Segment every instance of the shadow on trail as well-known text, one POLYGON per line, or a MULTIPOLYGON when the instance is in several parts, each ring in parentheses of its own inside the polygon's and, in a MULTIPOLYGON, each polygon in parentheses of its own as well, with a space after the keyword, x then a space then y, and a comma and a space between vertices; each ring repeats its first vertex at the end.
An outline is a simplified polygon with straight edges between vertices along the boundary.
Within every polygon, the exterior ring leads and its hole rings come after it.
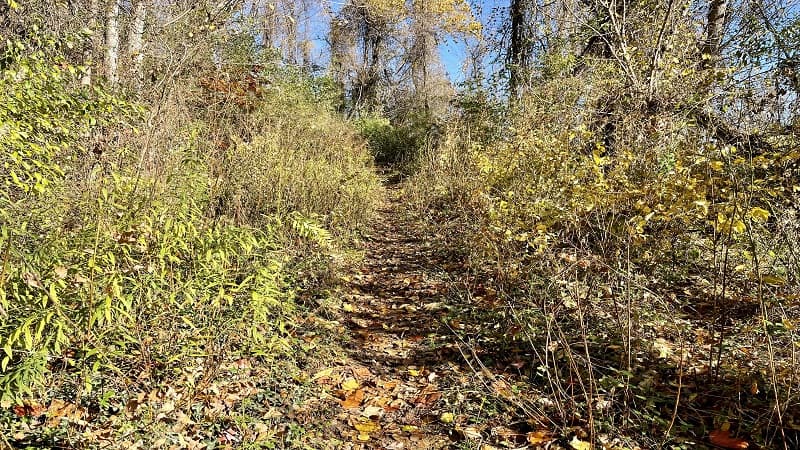
POLYGON ((466 363, 456 336, 447 324, 452 318, 450 300, 453 282, 464 276, 462 261, 437 247, 430 236, 424 236, 424 226, 413 218, 401 203, 399 184, 402 178, 388 176, 387 181, 388 200, 373 222, 372 234, 364 240, 365 257, 362 265, 351 274, 342 294, 348 312, 344 320, 351 337, 348 358, 362 389, 341 403, 345 406, 359 405, 339 417, 345 448, 428 449, 448 448, 461 438, 451 425, 452 403, 444 400, 453 395, 454 378, 463 384, 475 376, 466 363), (364 411, 379 411, 378 416, 371 416, 365 426, 364 411), (363 430, 369 428, 370 432, 347 432, 353 428, 363 430))
MULTIPOLYGON (((348 275, 340 293, 344 312, 341 321, 350 337, 343 377, 351 376, 358 384, 358 389, 342 389, 336 394, 342 408, 332 424, 342 442, 334 448, 357 449, 425 449, 464 448, 465 442, 481 442, 483 435, 501 428, 513 435, 494 437, 511 443, 524 443, 528 423, 520 419, 513 433, 508 427, 497 427, 493 420, 510 405, 497 403, 497 389, 510 395, 510 374, 502 368, 510 366, 498 361, 512 352, 494 347, 492 342, 483 340, 485 349, 477 339, 485 337, 486 317, 470 317, 466 311, 481 309, 479 304, 466 305, 458 292, 475 292, 475 280, 465 266, 465 257, 455 249, 440 245, 435 236, 429 235, 425 222, 403 205, 402 178, 385 174, 388 197, 372 223, 371 234, 364 237, 364 261, 348 275)), ((480 311, 490 316, 492 308, 488 306, 480 311)), ((501 424, 509 424, 509 416, 505 416, 501 424)))

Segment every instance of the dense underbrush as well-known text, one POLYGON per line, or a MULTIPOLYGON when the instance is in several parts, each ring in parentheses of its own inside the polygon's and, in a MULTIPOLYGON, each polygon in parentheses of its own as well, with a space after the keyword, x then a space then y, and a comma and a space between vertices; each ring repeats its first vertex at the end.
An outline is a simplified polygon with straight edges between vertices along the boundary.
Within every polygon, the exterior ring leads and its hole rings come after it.
MULTIPOLYGON (((192 77, 161 91, 150 104, 101 86, 83 87, 78 83, 84 70, 61 57, 68 37, 13 45, 0 78, 1 221, 0 252, 0 398, 4 407, 0 419, 6 438, 16 445, 96 446, 104 442, 125 447, 194 446, 224 438, 230 443, 290 440, 292 432, 275 428, 268 413, 284 383, 298 374, 305 347, 292 332, 305 313, 294 301, 299 288, 315 288, 341 254, 344 241, 368 219, 380 188, 365 145, 353 129, 334 115, 314 80, 275 66, 263 75, 256 93, 212 89, 192 77)), ((215 76, 235 84, 238 75, 217 72, 215 76)))
POLYGON ((505 127, 488 129, 470 117, 455 123, 435 151, 428 154, 408 189, 420 208, 450 225, 450 237, 471 250, 474 269, 490 277, 504 302, 507 353, 531 355, 522 372, 531 385, 528 410, 555 419, 567 431, 582 428, 596 444, 624 435, 629 444, 691 446, 707 439, 708 432, 733 425, 735 434, 766 446, 796 442, 797 430, 791 425, 797 416, 798 296, 797 138, 753 143, 724 141, 688 108, 638 109, 634 98, 612 122, 585 105, 604 104, 616 88, 599 74, 541 81, 513 106, 505 127))

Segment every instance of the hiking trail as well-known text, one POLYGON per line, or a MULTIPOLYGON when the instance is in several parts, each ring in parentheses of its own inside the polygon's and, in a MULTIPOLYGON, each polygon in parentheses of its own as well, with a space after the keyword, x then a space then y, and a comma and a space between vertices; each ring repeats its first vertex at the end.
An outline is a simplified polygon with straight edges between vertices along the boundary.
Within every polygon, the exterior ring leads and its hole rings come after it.
POLYGON ((364 260, 346 278, 340 294, 344 312, 343 323, 351 336, 344 364, 334 372, 317 375, 318 383, 339 383, 330 390, 340 403, 329 425, 338 442, 331 441, 329 448, 358 449, 430 449, 453 448, 461 441, 472 440, 480 445, 482 434, 506 433, 505 440, 512 442, 524 439, 524 432, 486 424, 489 413, 484 407, 497 409, 496 400, 486 398, 486 391, 512 398, 511 387, 504 377, 483 365, 479 348, 462 340, 457 330, 469 327, 454 311, 457 306, 453 304, 456 291, 465 292, 469 278, 462 258, 437 245, 435 239, 425 235, 426 225, 403 205, 402 188, 389 185, 386 199, 380 208, 364 241, 364 260))

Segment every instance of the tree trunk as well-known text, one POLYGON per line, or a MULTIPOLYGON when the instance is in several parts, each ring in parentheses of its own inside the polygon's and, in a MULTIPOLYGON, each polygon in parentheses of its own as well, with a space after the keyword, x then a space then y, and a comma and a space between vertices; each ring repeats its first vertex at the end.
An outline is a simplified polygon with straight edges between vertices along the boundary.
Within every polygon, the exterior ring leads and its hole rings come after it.
POLYGON ((339 92, 339 103, 336 108, 340 113, 344 113, 347 105, 346 90, 346 82, 347 74, 353 69, 351 56, 352 50, 352 30, 347 26, 345 21, 335 18, 331 22, 329 37, 330 54, 329 65, 329 72, 337 87, 339 92))
POLYGON ((130 26, 128 42, 128 55, 131 60, 131 73, 133 77, 135 86, 140 89, 143 78, 144 42, 144 32, 147 14, 147 0, 138 0, 133 7, 133 19, 130 26))
POLYGON ((118 21, 120 8, 120 4, 119 0, 112 0, 108 6, 106 12, 106 37, 105 74, 108 82, 112 84, 116 84, 118 80, 119 39, 119 25, 118 21))
POLYGON ((714 67, 720 55, 722 39, 723 38, 728 2, 727 0, 710 0, 709 9, 707 17, 707 25, 705 42, 701 49, 703 54, 703 60, 702 67, 707 68, 714 67))
POLYGON ((98 33, 97 18, 99 14, 100 10, 99 0, 91 0, 89 10, 88 27, 92 34, 85 46, 83 54, 83 62, 87 70, 81 78, 81 85, 86 86, 90 86, 92 82, 94 67, 96 64, 96 56, 100 47, 100 41, 98 33))
POLYGON ((525 26, 526 0, 511 0, 510 7, 511 31, 511 36, 508 60, 509 64, 509 86, 511 98, 515 98, 520 92, 520 87, 522 80, 522 74, 527 64, 527 42, 525 42, 526 33, 525 26))
POLYGON ((434 58, 432 53, 436 50, 435 37, 435 33, 431 26, 427 11, 425 9, 425 4, 421 1, 418 6, 418 9, 414 11, 413 24, 413 42, 410 52, 409 60, 412 74, 412 79, 417 97, 421 98, 424 111, 426 114, 430 112, 429 89, 429 67, 434 58))
POLYGON ((284 52, 286 61, 293 65, 298 65, 299 61, 297 52, 298 48, 298 23, 297 23, 299 16, 297 9, 297 3, 293 2, 289 2, 286 17, 286 39, 284 45, 284 52))
POLYGON ((270 2, 265 5, 262 34, 262 43, 265 48, 272 48, 275 46, 276 32, 277 34, 276 25, 276 17, 277 15, 276 10, 277 6, 274 2, 270 2))

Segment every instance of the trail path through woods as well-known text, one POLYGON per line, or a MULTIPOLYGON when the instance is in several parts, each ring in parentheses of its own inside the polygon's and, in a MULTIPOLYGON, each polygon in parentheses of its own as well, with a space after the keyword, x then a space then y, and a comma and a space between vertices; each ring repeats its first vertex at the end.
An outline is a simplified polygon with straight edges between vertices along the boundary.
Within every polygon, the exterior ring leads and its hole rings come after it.
POLYGON ((425 226, 404 208, 401 188, 389 186, 387 198, 374 221, 372 231, 365 241, 365 257, 362 264, 346 277, 342 293, 344 316, 342 320, 352 338, 348 345, 345 363, 334 371, 323 371, 315 376, 317 382, 330 384, 331 392, 339 402, 335 418, 329 423, 333 439, 329 448, 362 449, 411 449, 480 448, 486 437, 491 435, 512 442, 525 438, 523 431, 488 423, 500 408, 487 392, 512 397, 509 384, 502 373, 496 373, 482 365, 481 351, 458 336, 465 326, 454 313, 453 292, 467 285, 463 262, 435 244, 435 240, 425 234, 425 226))

